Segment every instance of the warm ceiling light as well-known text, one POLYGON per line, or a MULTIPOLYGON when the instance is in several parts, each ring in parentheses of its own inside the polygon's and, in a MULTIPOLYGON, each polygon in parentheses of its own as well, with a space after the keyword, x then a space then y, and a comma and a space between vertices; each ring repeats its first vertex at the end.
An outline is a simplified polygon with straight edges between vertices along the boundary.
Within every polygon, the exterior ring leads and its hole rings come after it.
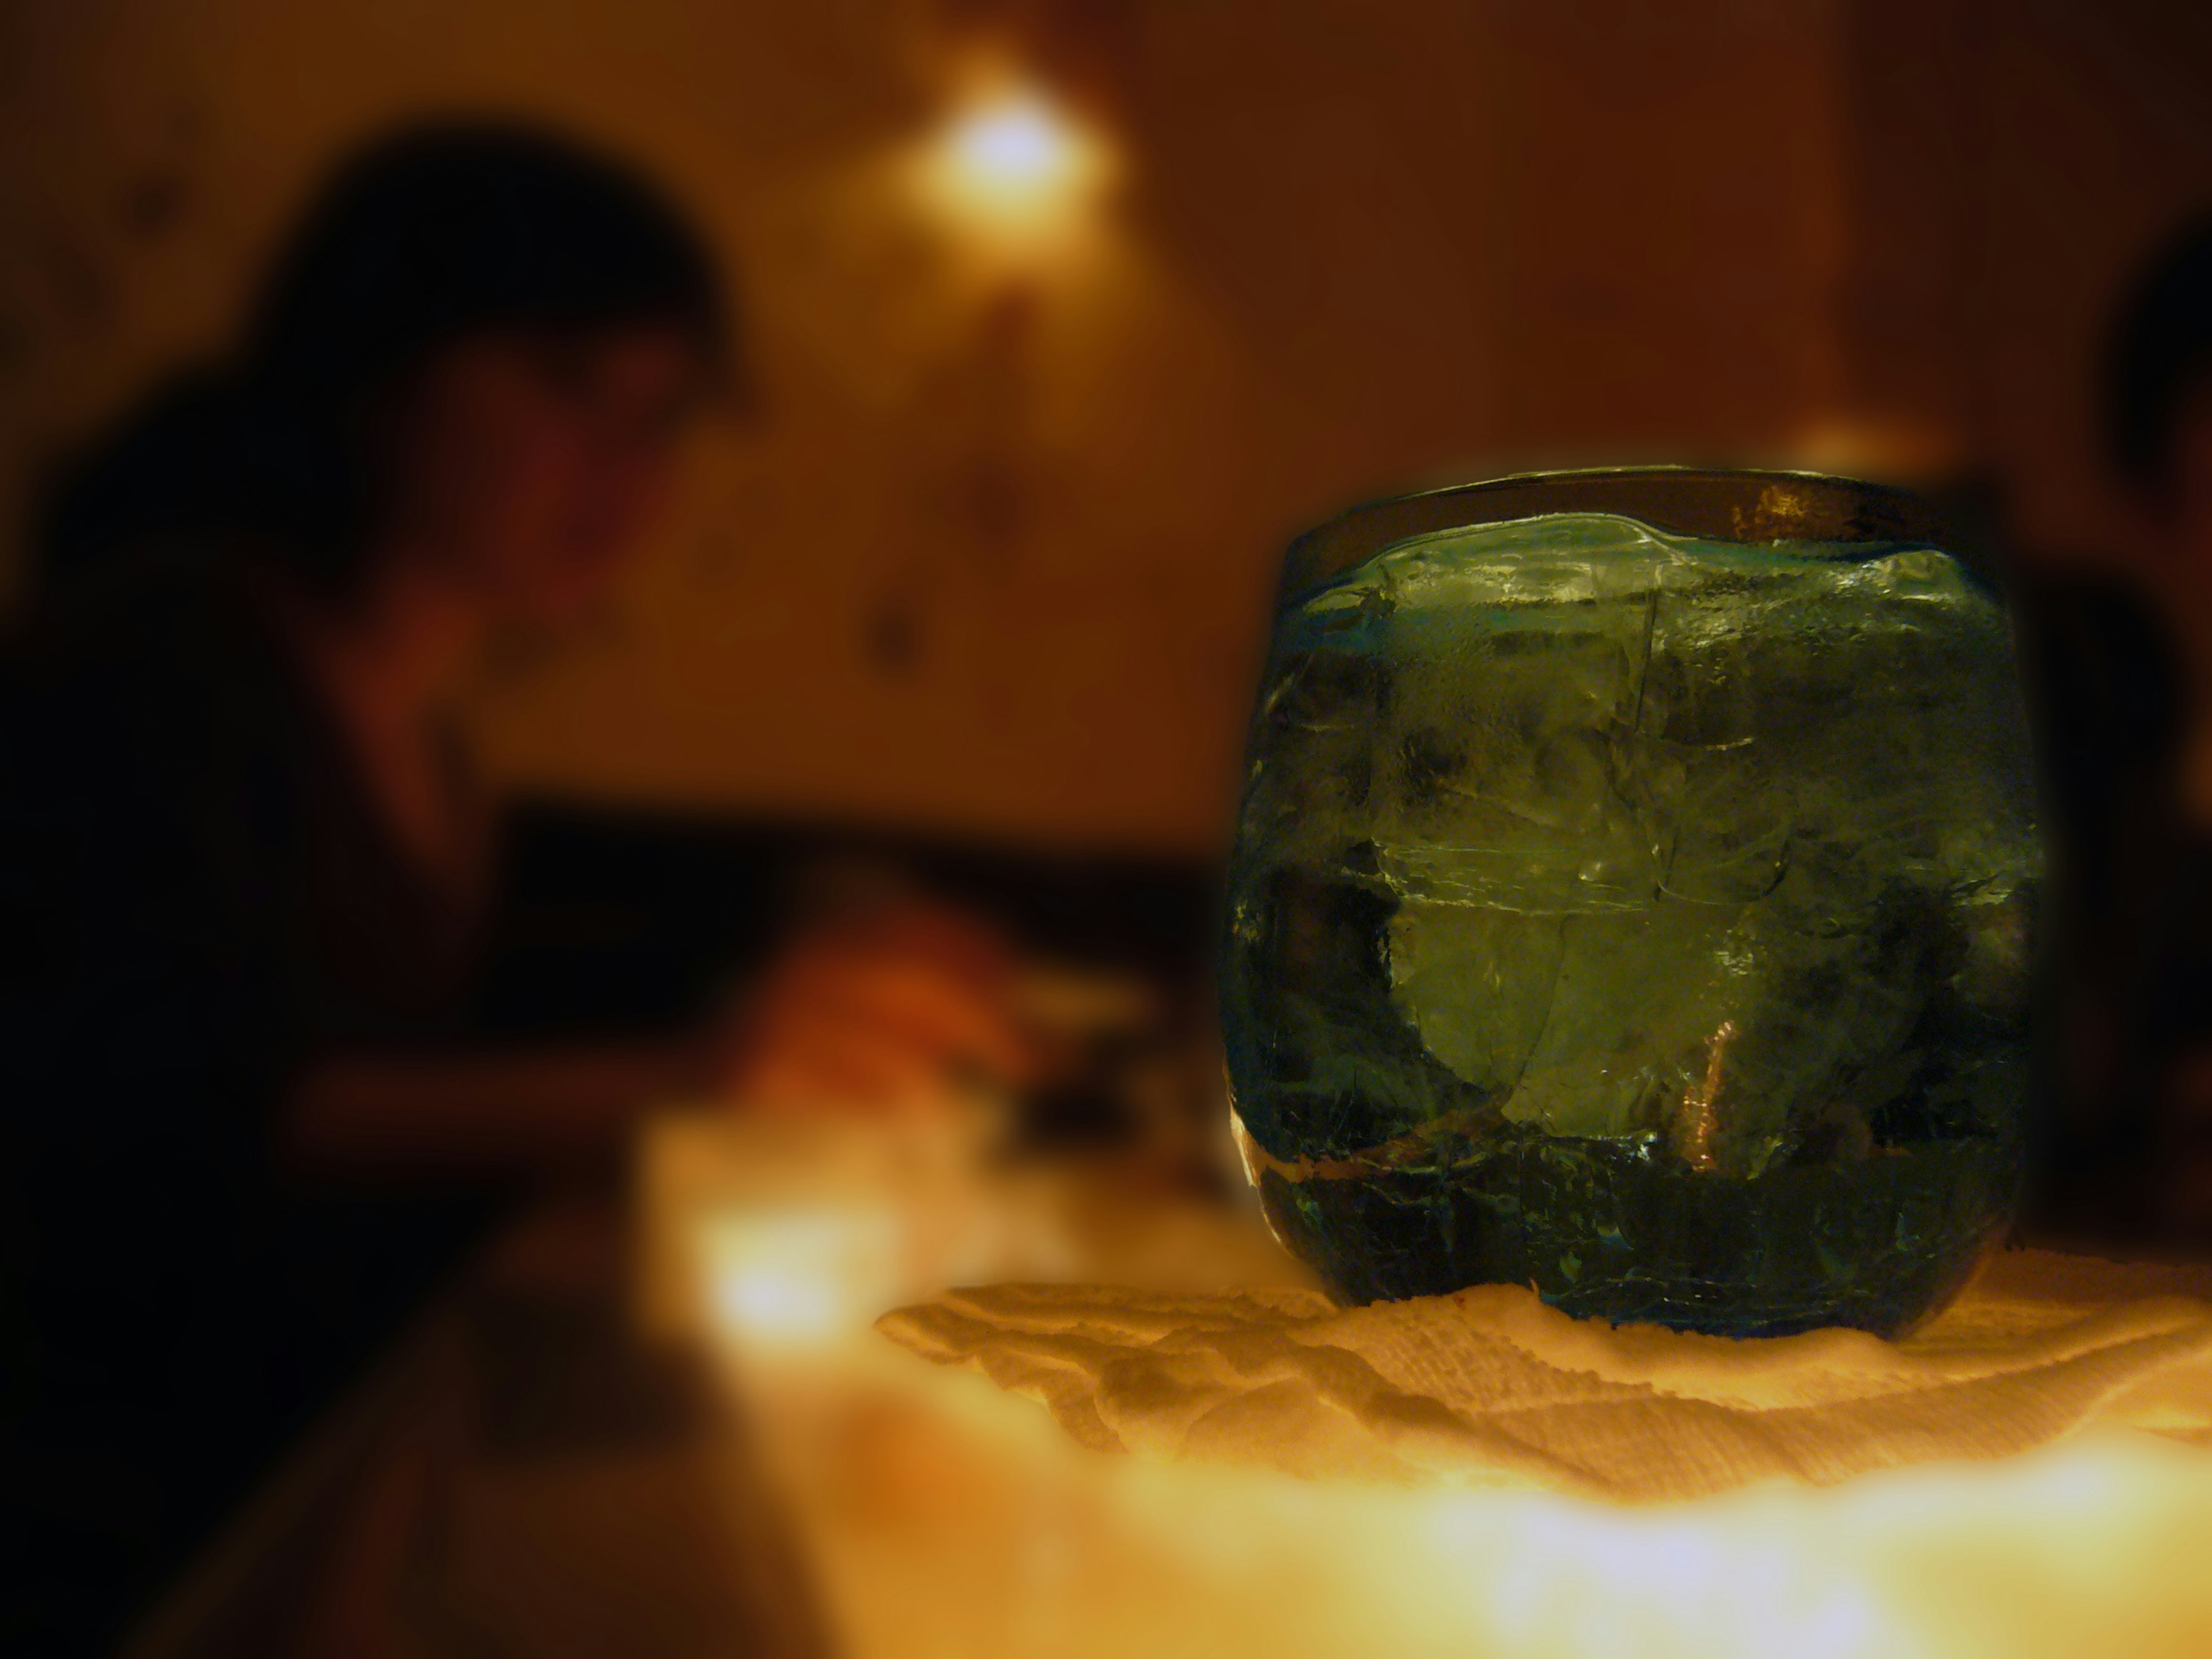
POLYGON ((957 110, 926 149, 924 176, 928 193, 952 220, 993 240, 1022 243, 1055 239, 1079 216, 1079 210, 1111 172, 1111 157, 1104 140, 1046 95, 1032 88, 1016 87, 998 91, 957 110))
POLYGON ((973 111, 956 121, 946 137, 947 158, 978 187, 1007 194, 1042 192, 1066 182, 1078 167, 1081 144, 1073 131, 1052 107, 1035 94, 1022 94, 973 111))

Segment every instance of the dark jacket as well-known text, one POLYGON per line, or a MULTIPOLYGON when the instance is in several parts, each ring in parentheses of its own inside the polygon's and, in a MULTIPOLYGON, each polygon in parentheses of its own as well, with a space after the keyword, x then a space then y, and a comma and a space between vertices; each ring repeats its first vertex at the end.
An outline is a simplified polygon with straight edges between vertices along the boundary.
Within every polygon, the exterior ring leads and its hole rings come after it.
POLYGON ((12 644, 0 684, 0 1198, 5 1219, 6 1490, 12 1538, 0 1550, 36 1582, 9 1586, 0 1620, 49 1620, 25 1650, 87 1641, 148 1593, 399 1322, 455 1254, 482 1212, 477 1200, 374 1200, 304 1187, 284 1169, 276 1115, 302 1069, 334 1053, 442 1044, 463 1031, 479 906, 427 878, 385 830, 330 719, 298 674, 238 567, 201 551, 133 560, 30 618, 12 644))

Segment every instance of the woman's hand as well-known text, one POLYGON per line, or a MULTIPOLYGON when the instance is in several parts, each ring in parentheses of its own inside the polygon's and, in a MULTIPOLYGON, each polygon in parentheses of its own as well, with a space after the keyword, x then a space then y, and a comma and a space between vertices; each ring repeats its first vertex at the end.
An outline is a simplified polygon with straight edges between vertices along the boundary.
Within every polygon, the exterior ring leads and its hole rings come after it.
POLYGON ((967 915, 915 900, 902 901, 818 925, 798 935, 771 965, 738 1013, 726 1085, 732 1097, 768 1109, 926 1111, 948 1107, 963 1082, 1018 1088, 1028 1079, 1036 1062, 1012 1006, 1013 952, 998 933, 967 915))

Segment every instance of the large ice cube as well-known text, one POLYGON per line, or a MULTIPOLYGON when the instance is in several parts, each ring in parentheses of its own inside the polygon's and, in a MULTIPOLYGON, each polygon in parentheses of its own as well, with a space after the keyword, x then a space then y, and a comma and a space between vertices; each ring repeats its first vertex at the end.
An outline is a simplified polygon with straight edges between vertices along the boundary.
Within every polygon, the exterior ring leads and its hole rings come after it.
POLYGON ((1669 538, 1628 520, 1583 514, 1448 532, 1394 548, 1282 618, 1262 699, 1232 887, 1231 989, 1281 1013, 1303 997, 1309 1006, 1277 1057, 1297 1052, 1286 1116, 1248 1101, 1251 1130, 1294 1155, 1322 1116, 1349 1134, 1413 1129, 1405 1112, 1467 1110, 1471 1100, 1553 1135, 1642 1139, 1698 1166, 1759 1169, 1813 1133, 1870 1139, 1870 1121, 1917 1078, 1934 1087, 1960 1067, 1929 1052, 1899 1073, 1917 1029, 2017 1013, 2022 890, 2035 871, 2023 732, 2007 662, 2002 611, 1944 554, 1915 547, 1836 558, 1669 538), (1310 894, 1354 889, 1374 900, 1375 937, 1342 950, 1326 990, 1269 968, 1265 872, 1298 870, 1310 894), (1364 1074, 1390 1073, 1389 1110, 1315 1112, 1352 1054, 1364 1074), (1366 1012, 1334 1024, 1319 1004, 1351 998, 1366 1012), (1386 1010, 1412 1041, 1376 1038, 1386 1010))
POLYGON ((2003 1219, 2019 1164, 2029 917, 2037 870, 2027 748, 2000 606, 1943 553, 1909 544, 1759 545, 1680 539, 1620 517, 1573 514, 1454 531, 1395 545, 1279 615, 1250 748, 1223 957, 1224 1029, 1249 1157, 1273 1224, 1342 1293, 1359 1299, 1529 1279, 1575 1310, 1757 1332, 1836 1319, 1891 1331, 1941 1301, 2003 1219))

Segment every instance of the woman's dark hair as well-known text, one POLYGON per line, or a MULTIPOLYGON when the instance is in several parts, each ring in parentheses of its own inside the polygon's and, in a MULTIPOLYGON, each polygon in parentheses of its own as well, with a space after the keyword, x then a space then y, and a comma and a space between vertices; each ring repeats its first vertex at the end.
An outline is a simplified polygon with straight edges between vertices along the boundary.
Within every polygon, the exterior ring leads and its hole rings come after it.
POLYGON ((360 571, 378 512, 372 428, 377 415, 442 348, 467 336, 512 330, 575 335, 641 322, 684 329, 717 373, 732 374, 720 283, 709 254, 685 220, 649 182, 621 163, 538 130, 486 123, 447 123, 410 129, 372 144, 337 168, 274 262, 232 358, 164 386, 105 441, 64 467, 48 493, 33 537, 41 584, 64 583, 149 542, 249 540, 325 591, 343 590, 360 571))
POLYGON ((2166 481, 2176 422, 2187 398, 2212 376, 2212 212, 2189 219, 2169 237, 2136 278, 2119 313, 2108 346, 2106 369, 2106 438, 2109 460, 2122 476, 2138 484, 2155 487, 2166 481))

